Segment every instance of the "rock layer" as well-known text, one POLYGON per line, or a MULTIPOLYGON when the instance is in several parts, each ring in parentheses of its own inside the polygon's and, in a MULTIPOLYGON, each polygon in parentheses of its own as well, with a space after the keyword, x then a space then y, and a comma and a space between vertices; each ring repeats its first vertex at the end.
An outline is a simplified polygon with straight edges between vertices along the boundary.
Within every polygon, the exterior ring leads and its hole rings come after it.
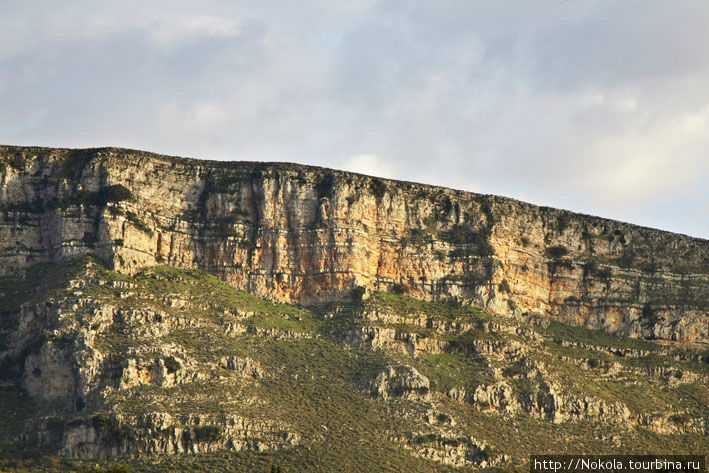
MULTIPOLYGON (((131 274, 145 266, 160 264, 207 270, 237 288, 281 302, 313 302, 358 297, 370 289, 383 289, 437 301, 453 299, 486 307, 489 311, 514 315, 532 314, 635 337, 709 343, 709 241, 554 209, 539 207, 510 199, 299 165, 273 163, 200 161, 111 148, 76 150, 0 146, 0 275, 21 275, 31 263, 56 262, 89 253, 98 255, 119 271, 131 274)), ((59 352, 39 356, 62 356, 59 352)))

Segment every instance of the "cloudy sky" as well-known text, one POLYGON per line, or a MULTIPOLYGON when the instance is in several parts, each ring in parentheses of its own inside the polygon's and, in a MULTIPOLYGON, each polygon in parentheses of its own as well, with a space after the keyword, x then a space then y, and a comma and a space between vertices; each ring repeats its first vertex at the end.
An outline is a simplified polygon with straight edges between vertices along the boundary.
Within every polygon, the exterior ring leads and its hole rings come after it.
POLYGON ((705 0, 515 0, 356 0, 248 1, 188 0, 103 2, 71 0, 0 0, 0 143, 67 147, 122 146, 176 155, 225 160, 272 160, 313 164, 500 195, 709 238, 709 3, 705 0))

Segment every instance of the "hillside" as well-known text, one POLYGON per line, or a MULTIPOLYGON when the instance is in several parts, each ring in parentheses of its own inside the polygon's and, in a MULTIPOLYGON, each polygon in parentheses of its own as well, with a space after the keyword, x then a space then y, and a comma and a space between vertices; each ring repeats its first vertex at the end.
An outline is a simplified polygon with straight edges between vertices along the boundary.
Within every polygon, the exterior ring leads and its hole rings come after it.
POLYGON ((287 471, 420 471, 517 470, 531 453, 698 453, 709 448, 709 241, 495 197, 291 164, 207 162, 111 148, 92 150, 0 147, 0 368, 2 404, 10 407, 0 429, 2 471, 104 471, 112 467, 103 460, 120 460, 136 471, 267 471, 277 463, 287 471))

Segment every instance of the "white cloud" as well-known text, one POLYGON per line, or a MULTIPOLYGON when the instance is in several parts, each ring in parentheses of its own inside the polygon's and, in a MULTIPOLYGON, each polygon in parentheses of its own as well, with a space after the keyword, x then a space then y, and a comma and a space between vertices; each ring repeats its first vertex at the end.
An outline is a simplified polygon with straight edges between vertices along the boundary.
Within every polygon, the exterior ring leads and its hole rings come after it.
POLYGON ((690 192, 709 171, 709 134, 709 107, 703 107, 699 111, 661 118, 649 128, 641 128, 634 132, 599 138, 584 154, 587 159, 584 176, 581 181, 582 186, 596 195, 599 200, 622 206, 636 207, 662 196, 675 196, 690 192))
POLYGON ((369 154, 365 153, 353 155, 347 158, 342 169, 362 174, 380 177, 390 177, 395 174, 393 166, 380 157, 375 154, 369 154))
POLYGON ((189 40, 196 37, 235 37, 241 34, 243 23, 240 18, 213 16, 185 16, 171 15, 150 20, 145 26, 149 30, 151 39, 161 49, 172 49, 189 40))
POLYGON ((179 103, 176 101, 171 101, 161 105, 158 114, 158 119, 162 128, 174 132, 195 136, 210 132, 210 130, 220 129, 223 123, 227 122, 229 112, 223 103, 209 102, 179 103))
POLYGON ((670 3, 658 0, 575 2, 514 0, 504 4, 498 1, 350 0, 347 4, 322 0, 246 2, 167 0, 98 3, 87 0, 67 2, 6 0, 0 20, 0 139, 18 144, 78 147, 112 145, 209 158, 293 161, 522 198, 538 203, 617 217, 642 223, 709 236, 709 222, 681 209, 708 200, 709 160, 709 57, 699 45, 709 44, 709 3, 699 0, 670 3))

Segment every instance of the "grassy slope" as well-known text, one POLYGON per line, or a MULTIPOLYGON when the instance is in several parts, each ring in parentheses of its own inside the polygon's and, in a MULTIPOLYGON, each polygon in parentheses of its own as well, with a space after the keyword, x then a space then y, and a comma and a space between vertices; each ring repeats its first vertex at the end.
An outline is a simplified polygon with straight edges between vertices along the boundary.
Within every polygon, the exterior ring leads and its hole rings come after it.
MULTIPOLYGON (((29 272, 26 284, 0 280, 3 304, 9 314, 21 304, 34 304, 48 298, 73 297, 67 287, 68 280, 83 275, 87 264, 91 267, 82 295, 104 303, 130 308, 150 307, 169 317, 182 317, 198 323, 199 329, 174 329, 156 341, 181 347, 193 358, 203 363, 227 355, 247 356, 257 361, 270 376, 258 381, 240 383, 226 390, 220 385, 203 381, 170 389, 144 385, 109 397, 112 408, 128 413, 151 409, 171 409, 175 412, 219 412, 225 408, 251 418, 263 418, 288 423, 303 437, 303 446, 277 453, 231 452, 136 459, 126 462, 134 471, 269 471, 271 463, 280 463, 285 471, 447 471, 443 466, 414 457, 391 439, 393 435, 422 428, 409 414, 423 408, 406 400, 385 402, 367 395, 361 380, 372 379, 389 363, 403 362, 413 366, 430 379, 434 390, 443 393, 455 387, 471 388, 492 382, 491 371, 495 367, 507 373, 524 372, 524 368, 502 358, 472 356, 461 351, 410 358, 402 353, 351 349, 326 339, 277 340, 254 335, 226 336, 220 328, 227 321, 250 327, 314 335, 366 323, 356 314, 377 311, 411 318, 411 323, 397 324, 396 329, 434 337, 433 331, 414 322, 422 314, 434 321, 502 321, 481 311, 429 303, 402 296, 378 293, 362 304, 351 304, 338 315, 332 318, 333 306, 302 307, 271 303, 236 290, 204 272, 163 267, 151 268, 131 277, 111 272, 94 260, 83 260, 64 265, 38 265, 29 272), (185 307, 171 307, 170 299, 186 300, 185 307)), ((659 365, 707 376, 709 365, 676 360, 652 342, 625 339, 598 332, 553 323, 545 328, 526 325, 543 339, 530 345, 529 357, 541 361, 570 394, 589 394, 610 402, 623 401, 633 413, 675 411, 691 416, 708 416, 706 378, 691 384, 668 385, 646 375, 642 371, 659 365), (642 355, 622 358, 608 354, 606 348, 644 350, 642 355), (612 378, 603 374, 603 362, 620 363, 623 375, 612 378)), ((494 450, 522 459, 533 453, 582 453, 639 452, 693 453, 709 450, 707 438, 698 434, 660 435, 644 430, 587 421, 572 421, 556 424, 522 415, 511 417, 473 410, 470 405, 453 402, 436 394, 436 408, 456 419, 459 429, 490 444, 494 450)), ((22 418, 32 414, 33 405, 20 389, 0 390, 2 405, 10 407, 11 416, 0 422, 0 440, 3 450, 0 466, 1 471, 100 471, 117 467, 114 463, 72 462, 14 451, 8 439, 22 418)), ((120 354, 127 346, 151 344, 151 340, 134 336, 115 327, 99 336, 100 347, 120 354)), ((451 346, 464 347, 473 340, 483 338, 504 344, 522 338, 505 333, 491 333, 473 329, 465 334, 447 335, 451 346)), ((226 371, 216 367, 213 376, 231 376, 226 371)))

